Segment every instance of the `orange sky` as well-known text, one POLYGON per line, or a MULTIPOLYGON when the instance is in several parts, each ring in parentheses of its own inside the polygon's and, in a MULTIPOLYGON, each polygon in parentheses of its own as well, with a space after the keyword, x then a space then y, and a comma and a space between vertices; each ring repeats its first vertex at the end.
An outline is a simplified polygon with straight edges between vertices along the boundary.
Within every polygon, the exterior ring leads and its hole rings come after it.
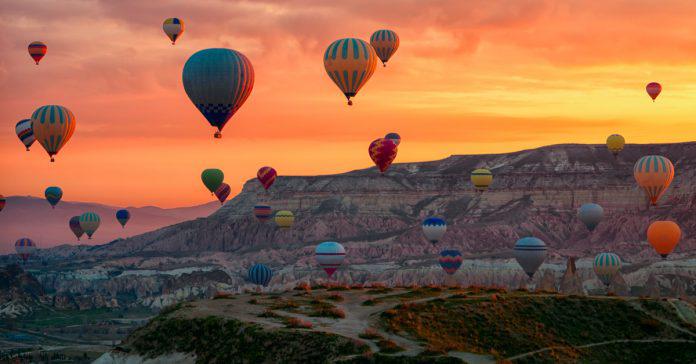
POLYGON ((691 127, 696 110, 696 3, 688 1, 382 1, 366 0, 337 2, 300 0, 238 2, 217 0, 157 1, 17 1, 0 3, 0 118, 4 132, 0 133, 0 194, 41 196, 46 186, 61 185, 65 200, 98 202, 116 205, 182 206, 207 202, 212 198, 199 180, 202 168, 220 167, 235 192, 263 165, 273 165, 281 175, 310 175, 338 172, 371 166, 366 147, 372 140, 394 130, 403 136, 396 162, 431 160, 454 154, 504 152, 563 142, 602 143, 608 134, 622 133, 629 142, 676 142, 696 139, 696 128, 691 127), (212 139, 213 130, 184 94, 181 78, 182 65, 195 50, 223 46, 241 51, 252 61, 256 75, 254 90, 244 106, 225 127, 221 141, 212 139), (380 66, 350 107, 323 70, 322 53, 332 40, 350 36, 366 39, 378 28, 394 29, 402 43, 386 69, 380 66), (61 104, 71 109, 78 119, 75 134, 52 164, 38 142, 28 154, 14 134, 14 124, 45 104, 61 104), (163 19, 174 16, 184 19, 187 31, 173 47, 160 29, 163 19), (25 48, 34 39, 47 43, 49 52, 37 68, 25 48), (663 94, 652 104, 643 86, 652 80, 663 83, 663 94))

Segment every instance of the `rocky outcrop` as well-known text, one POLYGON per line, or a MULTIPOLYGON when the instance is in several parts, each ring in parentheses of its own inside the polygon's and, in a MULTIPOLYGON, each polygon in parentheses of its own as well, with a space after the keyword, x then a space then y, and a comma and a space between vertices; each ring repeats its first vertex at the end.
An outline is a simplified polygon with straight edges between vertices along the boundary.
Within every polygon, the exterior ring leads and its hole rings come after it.
POLYGON ((582 280, 578 277, 576 265, 575 264, 576 258, 572 257, 567 258, 567 263, 565 271, 561 279, 559 291, 565 294, 582 295, 586 294, 585 293, 582 283, 582 280))
POLYGON ((0 268, 0 317, 16 317, 31 313, 34 307, 39 303, 41 298, 44 294, 43 288, 37 280, 30 274, 24 271, 21 266, 14 264, 0 268))

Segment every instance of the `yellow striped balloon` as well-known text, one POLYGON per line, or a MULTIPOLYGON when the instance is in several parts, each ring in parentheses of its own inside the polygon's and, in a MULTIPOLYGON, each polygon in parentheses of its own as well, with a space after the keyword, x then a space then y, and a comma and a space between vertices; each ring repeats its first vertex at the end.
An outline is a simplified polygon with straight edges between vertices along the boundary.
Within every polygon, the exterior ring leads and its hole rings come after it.
POLYGON ((370 39, 370 43, 373 47, 376 53, 382 62, 384 67, 386 67, 386 63, 391 57, 395 53, 399 46, 399 37, 394 31, 390 30, 382 29, 383 30, 378 30, 373 33, 370 39))
POLYGON ((615 159, 623 149, 625 144, 625 140, 624 137, 618 134, 612 134, 607 138, 606 143, 608 150, 614 155, 615 159))
POLYGON ((352 105, 351 97, 354 97, 370 78, 374 72, 376 67, 377 56, 372 46, 363 40, 355 38, 345 38, 333 42, 326 50, 324 57, 324 65, 327 73, 332 80, 344 94, 348 100, 348 105, 352 105))
POLYGON ((281 210, 283 211, 278 211, 275 215, 274 220, 279 227, 285 229, 290 228, 293 226, 294 222, 294 216, 292 212, 285 210, 281 210))
POLYGON ((54 162, 54 157, 68 141, 74 132, 76 123, 74 114, 68 108, 58 105, 47 105, 38 108, 31 116, 33 130, 35 138, 45 149, 51 158, 51 162, 54 162))
POLYGON ((489 169, 477 169, 471 172, 471 181, 475 188, 479 192, 483 192, 487 190, 493 180, 493 176, 489 169))

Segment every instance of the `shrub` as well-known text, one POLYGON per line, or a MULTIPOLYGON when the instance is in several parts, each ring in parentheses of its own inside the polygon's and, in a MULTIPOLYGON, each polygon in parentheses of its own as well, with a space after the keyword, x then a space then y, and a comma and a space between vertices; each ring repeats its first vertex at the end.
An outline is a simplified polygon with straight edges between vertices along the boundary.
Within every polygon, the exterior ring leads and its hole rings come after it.
POLYGON ((291 328, 296 328, 311 329, 313 325, 312 324, 312 323, 308 321, 302 320, 298 318, 291 317, 286 320, 286 327, 291 328))
POLYGON ((257 315, 258 317, 271 318, 278 318, 282 317, 270 309, 265 309, 264 312, 261 313, 257 315))
POLYGON ((279 299, 278 301, 273 304, 272 308, 275 309, 287 310, 288 309, 295 309, 300 307, 300 306, 296 301, 292 300, 279 299))
POLYGON ((233 294, 225 292, 216 292, 214 296, 213 297, 214 300, 219 299, 234 299, 233 294))
POLYGON ((306 282, 300 282, 295 286, 294 290, 307 291, 311 291, 311 286, 306 282))
POLYGON ((341 309, 335 307, 331 307, 321 306, 310 314, 310 316, 318 317, 341 318, 345 318, 345 312, 341 309))
POLYGON ((383 339, 383 337, 379 334, 377 330, 373 328, 367 328, 358 336, 361 338, 370 340, 383 339))
POLYGON ((397 345, 394 341, 387 339, 382 339, 377 342, 377 346, 380 348, 380 352, 387 353, 395 353, 403 351, 404 349, 397 345))
POLYGON ((379 301, 375 299, 368 299, 361 304, 364 306, 372 306, 376 305, 379 301))
POLYGON ((251 299, 247 301, 250 304, 258 304, 258 300, 254 298, 255 299, 251 299))
POLYGON ((340 302, 344 300, 344 298, 342 295, 335 293, 328 295, 327 298, 328 300, 337 301, 335 302, 340 302))

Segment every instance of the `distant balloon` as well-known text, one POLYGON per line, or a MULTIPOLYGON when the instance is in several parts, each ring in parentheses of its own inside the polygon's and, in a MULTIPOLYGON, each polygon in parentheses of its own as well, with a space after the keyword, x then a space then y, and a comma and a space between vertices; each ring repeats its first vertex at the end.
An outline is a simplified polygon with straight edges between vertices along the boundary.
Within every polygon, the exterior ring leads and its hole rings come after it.
POLYGON ((354 38, 347 38, 337 40, 330 44, 326 50, 324 56, 324 64, 326 72, 332 80, 344 94, 348 101, 348 105, 352 105, 351 98, 356 96, 358 92, 370 78, 375 71, 377 56, 372 46, 363 40, 354 38))
POLYGON ((36 245, 31 239, 27 238, 22 238, 17 240, 15 244, 15 249, 17 254, 25 263, 36 250, 36 245))
POLYGON ((32 123, 32 128, 36 139, 44 148, 51 158, 51 162, 54 162, 54 157, 69 140, 75 129, 76 123, 74 114, 68 108, 58 105, 46 105, 35 110, 31 117, 32 123))
POLYGON ((604 285, 608 287, 616 274, 620 271, 621 265, 621 260, 617 254, 611 253, 600 253, 595 257, 593 265, 594 271, 597 276, 604 285))
POLYGON ((69 226, 71 230, 77 238, 79 242, 81 236, 84 234, 84 230, 82 228, 80 224, 80 216, 74 216, 70 218, 69 222, 69 226))
POLYGON ((235 50, 220 48, 200 50, 190 57, 184 66, 182 75, 184 88, 189 98, 212 126, 219 130, 214 133, 214 138, 222 138, 221 132, 226 124, 245 102, 251 93, 254 85, 254 72, 252 64, 246 56, 235 50))
POLYGON ((483 192, 487 191, 493 180, 493 176, 490 170, 482 168, 480 169, 476 169, 471 172, 471 181, 475 188, 479 192, 483 192))
POLYGON ((582 223, 586 226, 589 231, 593 231, 596 227, 601 221, 603 217, 603 209, 600 205, 593 203, 588 203, 582 205, 578 210, 578 217, 582 223))
POLYGON ((89 240, 100 225, 100 218, 98 214, 91 212, 87 212, 80 215, 79 220, 80 226, 85 233, 87 233, 89 240))
POLYGON ((649 227, 647 231, 648 242, 651 244, 658 254, 664 259, 675 249, 681 237, 681 229, 674 221, 654 221, 649 227))
POLYGON ((274 219, 275 222, 279 228, 286 229, 291 228, 294 224, 295 217, 291 211, 283 210, 276 212, 274 219))
POLYGON ((6 204, 6 200, 4 196, 2 195, 0 195, 0 210, 1 212, 4 208, 6 204))
POLYGON ((28 47, 28 51, 33 60, 35 61, 36 65, 39 65, 40 60, 44 57, 47 52, 47 46, 43 43, 39 41, 35 41, 35 42, 30 43, 28 47))
POLYGON ((264 264, 254 264, 248 271, 248 278, 250 282, 257 285, 266 286, 268 285, 272 278, 273 274, 272 270, 264 264))
POLYGON ((390 30, 376 30, 372 35, 370 39, 370 43, 374 49, 376 53, 382 62, 384 67, 386 67, 386 63, 391 57, 395 53, 399 46, 399 37, 394 31, 390 30))
POLYGON ((451 275, 455 274, 462 264, 463 259, 461 253, 457 250, 443 250, 440 254, 439 263, 442 268, 447 274, 451 275))
POLYGON ((56 186, 52 186, 45 189, 45 197, 53 209, 61 199, 63 195, 62 189, 56 186))
POLYGON ((26 151, 29 151, 30 146, 34 143, 35 139, 33 131, 31 119, 23 119, 16 124, 15 130, 17 135, 20 140, 24 145, 26 147, 26 151))
POLYGON ((228 197, 231 192, 231 189, 229 185, 225 183, 222 183, 215 192, 216 197, 217 197, 221 204, 222 205, 228 197))
POLYGON ((547 254, 547 247, 543 241, 534 237, 525 237, 517 241, 514 248, 514 255, 518 263, 529 277, 531 279, 546 258, 547 254))
POLYGON ((224 180, 224 173, 219 169, 214 168, 212 169, 206 169, 202 172, 201 177, 202 180, 207 189, 213 194, 220 186, 224 180))
POLYGON ((172 42, 172 45, 174 45, 176 41, 183 33, 185 28, 184 23, 181 19, 177 18, 169 18, 164 21, 163 25, 163 29, 165 33, 169 38, 172 42))
POLYGON ((343 246, 337 242, 324 242, 316 246, 315 253, 315 258, 320 267, 326 272, 329 277, 331 277, 335 271, 339 268, 345 258, 345 250, 343 246))
POLYGON ((256 217, 259 222, 263 223, 271 219, 272 215, 272 210, 271 206, 265 205, 255 205, 253 209, 254 216, 256 217))
POLYGON ((277 173, 275 169, 271 167, 266 166, 259 169, 257 173, 257 177, 259 181, 263 186, 267 191, 275 181, 277 176, 277 173))
POLYGON ((608 150, 614 155, 615 159, 623 149, 625 145, 625 141, 624 137, 618 134, 612 134, 607 138, 606 143, 608 150))
POLYGON ((401 141, 401 138, 399 134, 395 133, 391 132, 393 133, 388 133, 384 138, 392 141, 398 147, 401 141))
POLYGON ((131 216, 129 211, 125 209, 121 209, 116 212, 116 218, 118 222, 122 225, 122 228, 124 228, 126 223, 127 223, 131 216))
POLYGON ((661 92, 662 91, 662 87, 660 83, 654 82, 650 82, 646 87, 646 91, 653 101, 654 102, 655 100, 661 92))
POLYGON ((447 224, 443 219, 436 217, 428 217, 423 221, 422 226, 423 233, 428 241, 434 244, 440 241, 440 240, 444 235, 447 229, 447 224))
POLYGON ((671 161, 663 156, 653 155, 648 155, 639 159, 634 166, 634 176, 639 186, 643 188, 652 205, 657 205, 657 201, 664 193, 671 183, 673 179, 675 171, 674 167, 671 161))
POLYGON ((373 141, 370 145, 368 150, 370 157, 379 169, 382 174, 389 168, 396 156, 398 151, 395 143, 388 139, 380 138, 373 141))

